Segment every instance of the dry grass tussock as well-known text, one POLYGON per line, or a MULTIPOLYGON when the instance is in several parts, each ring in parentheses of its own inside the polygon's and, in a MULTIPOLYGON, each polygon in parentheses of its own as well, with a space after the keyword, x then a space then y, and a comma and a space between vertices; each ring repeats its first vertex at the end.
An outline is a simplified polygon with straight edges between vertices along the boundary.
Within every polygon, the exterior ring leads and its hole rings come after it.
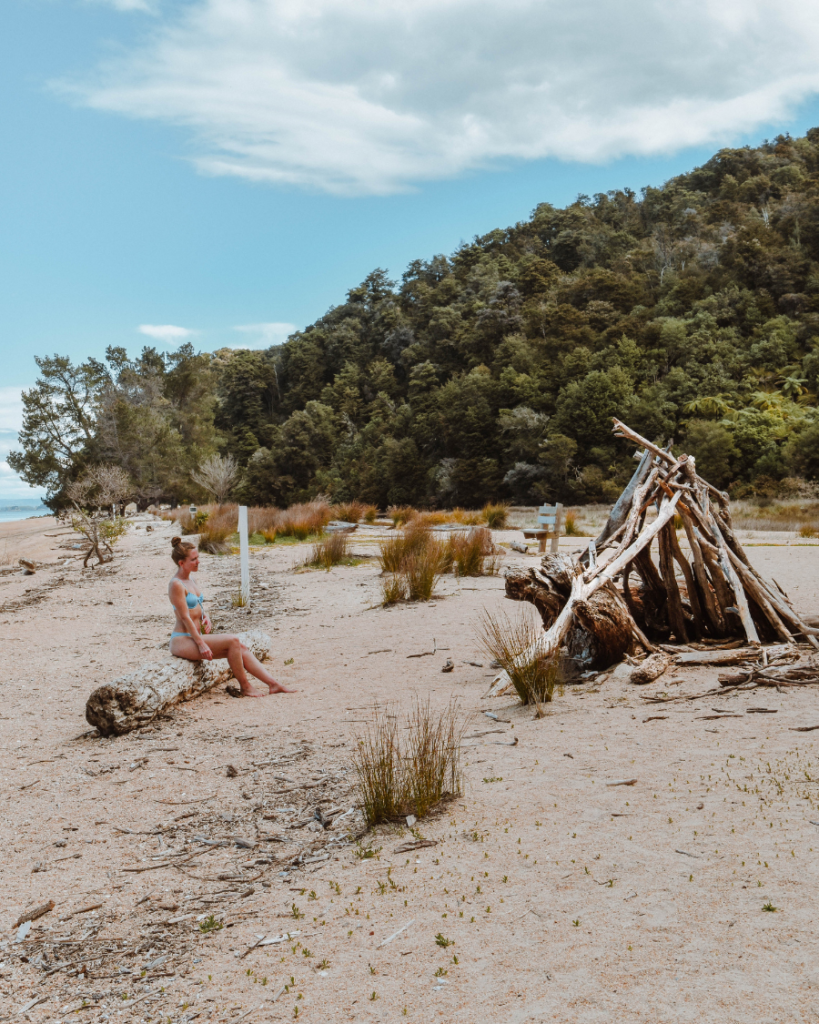
POLYGON ((508 522, 510 506, 508 503, 487 503, 483 508, 481 514, 489 529, 504 529, 508 522))
POLYGON ((541 705, 551 702, 558 677, 558 659, 538 659, 523 665, 518 665, 516 661, 522 653, 542 635, 542 626, 522 609, 518 617, 513 619, 502 613, 496 615, 485 610, 481 617, 477 633, 477 640, 487 655, 495 660, 501 668, 507 672, 518 695, 524 704, 535 704, 539 718, 542 714, 541 705))
POLYGON ((341 521, 355 523, 363 522, 373 523, 379 518, 379 509, 377 505, 373 504, 368 504, 357 501, 343 503, 339 503, 333 506, 333 510, 334 518, 341 521))
POLYGON ((578 514, 575 510, 571 509, 565 512, 563 522, 566 537, 567 536, 585 536, 578 521, 578 514))
POLYGON ((248 510, 248 527, 250 535, 259 535, 268 543, 274 543, 279 536, 301 540, 322 535, 326 526, 334 516, 335 511, 325 499, 319 498, 311 502, 296 504, 284 510, 276 508, 253 508, 248 510))
POLYGON ((198 546, 200 551, 204 551, 212 554, 223 554, 229 552, 231 547, 230 540, 238 529, 238 505, 224 505, 222 506, 213 506, 207 517, 199 526, 198 532, 199 536, 198 546))
POLYGON ((402 533, 397 533, 381 542, 379 560, 384 577, 382 581, 383 604, 388 605, 404 600, 413 601, 430 601, 439 578, 450 571, 459 576, 493 575, 497 573, 502 555, 494 546, 489 530, 485 528, 474 528, 463 534, 452 535, 439 540, 421 520, 413 519, 402 533))
POLYGON ((429 704, 416 699, 404 728, 399 722, 399 717, 388 708, 377 708, 363 735, 358 737, 352 758, 361 802, 368 825, 399 820, 411 813, 421 819, 444 801, 460 794, 462 789, 462 772, 460 760, 460 746, 465 724, 458 715, 456 705, 451 703, 441 712, 433 710, 429 704))
POLYGON ((303 540, 312 535, 320 535, 333 517, 332 509, 329 503, 324 499, 317 499, 311 502, 295 505, 280 513, 280 517, 276 524, 276 529, 279 536, 288 536, 303 540))
POLYGON ((462 577, 473 577, 487 575, 498 575, 502 554, 495 546, 489 528, 471 528, 468 532, 451 535, 446 542, 446 549, 454 575, 462 577))
POLYGON ((350 561, 349 540, 347 533, 331 533, 330 535, 320 540, 313 545, 310 556, 304 563, 305 567, 323 568, 328 571, 334 566, 350 561))

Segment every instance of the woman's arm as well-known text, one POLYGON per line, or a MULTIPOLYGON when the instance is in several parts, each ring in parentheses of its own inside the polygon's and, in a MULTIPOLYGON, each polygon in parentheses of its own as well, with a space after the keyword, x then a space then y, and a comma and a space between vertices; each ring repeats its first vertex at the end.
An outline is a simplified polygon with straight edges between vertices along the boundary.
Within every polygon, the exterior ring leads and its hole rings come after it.
POLYGON ((213 656, 212 652, 202 638, 199 628, 192 618, 187 603, 187 593, 180 580, 172 580, 171 587, 171 602, 179 619, 198 647, 203 660, 211 660, 213 656))

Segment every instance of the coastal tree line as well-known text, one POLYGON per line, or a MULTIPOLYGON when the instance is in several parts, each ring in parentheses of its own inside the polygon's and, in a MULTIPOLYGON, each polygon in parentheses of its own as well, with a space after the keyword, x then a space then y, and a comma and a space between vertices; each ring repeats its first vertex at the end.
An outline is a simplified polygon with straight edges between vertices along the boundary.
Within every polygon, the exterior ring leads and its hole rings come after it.
POLYGON ((339 501, 358 499, 380 505, 482 505, 486 500, 590 502, 614 499, 634 466, 626 448, 611 437, 611 417, 617 415, 646 437, 695 453, 701 475, 738 496, 786 491, 796 478, 819 478, 819 127, 800 139, 781 136, 756 148, 723 149, 702 166, 638 195, 627 189, 580 197, 564 209, 540 203, 527 220, 476 238, 453 253, 411 262, 399 283, 377 269, 313 324, 270 349, 198 352, 188 343, 168 355, 148 346, 134 360, 120 347, 76 365, 63 356, 37 358, 39 382, 24 395, 24 426, 10 464, 29 484, 47 487, 52 508, 65 506, 68 485, 100 461, 123 467, 141 503, 201 496, 191 474, 211 454, 232 455, 241 469, 234 497, 251 504, 287 505, 324 493, 339 501))

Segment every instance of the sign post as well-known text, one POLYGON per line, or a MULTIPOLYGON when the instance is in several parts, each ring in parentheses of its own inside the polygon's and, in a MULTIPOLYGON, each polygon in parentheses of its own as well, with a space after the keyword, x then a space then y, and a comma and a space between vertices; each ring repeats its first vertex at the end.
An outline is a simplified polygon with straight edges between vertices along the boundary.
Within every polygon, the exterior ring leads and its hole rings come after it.
POLYGON ((242 606, 248 605, 250 598, 249 565, 248 525, 247 506, 239 506, 238 513, 238 528, 240 543, 241 596, 242 600, 242 606))

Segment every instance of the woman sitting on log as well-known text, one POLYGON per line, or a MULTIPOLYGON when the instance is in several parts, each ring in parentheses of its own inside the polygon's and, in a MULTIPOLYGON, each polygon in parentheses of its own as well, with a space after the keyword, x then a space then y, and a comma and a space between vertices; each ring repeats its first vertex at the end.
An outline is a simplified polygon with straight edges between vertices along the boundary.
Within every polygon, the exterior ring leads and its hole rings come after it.
POLYGON ((175 536, 172 540, 172 558, 179 568, 169 585, 169 597, 176 613, 176 619, 170 641, 171 655, 193 661, 227 658, 244 697, 259 697, 267 695, 254 692, 247 675, 248 672, 268 687, 269 693, 292 692, 277 682, 237 636, 228 634, 211 634, 211 622, 204 610, 204 597, 189 576, 199 568, 199 553, 195 545, 175 536))

